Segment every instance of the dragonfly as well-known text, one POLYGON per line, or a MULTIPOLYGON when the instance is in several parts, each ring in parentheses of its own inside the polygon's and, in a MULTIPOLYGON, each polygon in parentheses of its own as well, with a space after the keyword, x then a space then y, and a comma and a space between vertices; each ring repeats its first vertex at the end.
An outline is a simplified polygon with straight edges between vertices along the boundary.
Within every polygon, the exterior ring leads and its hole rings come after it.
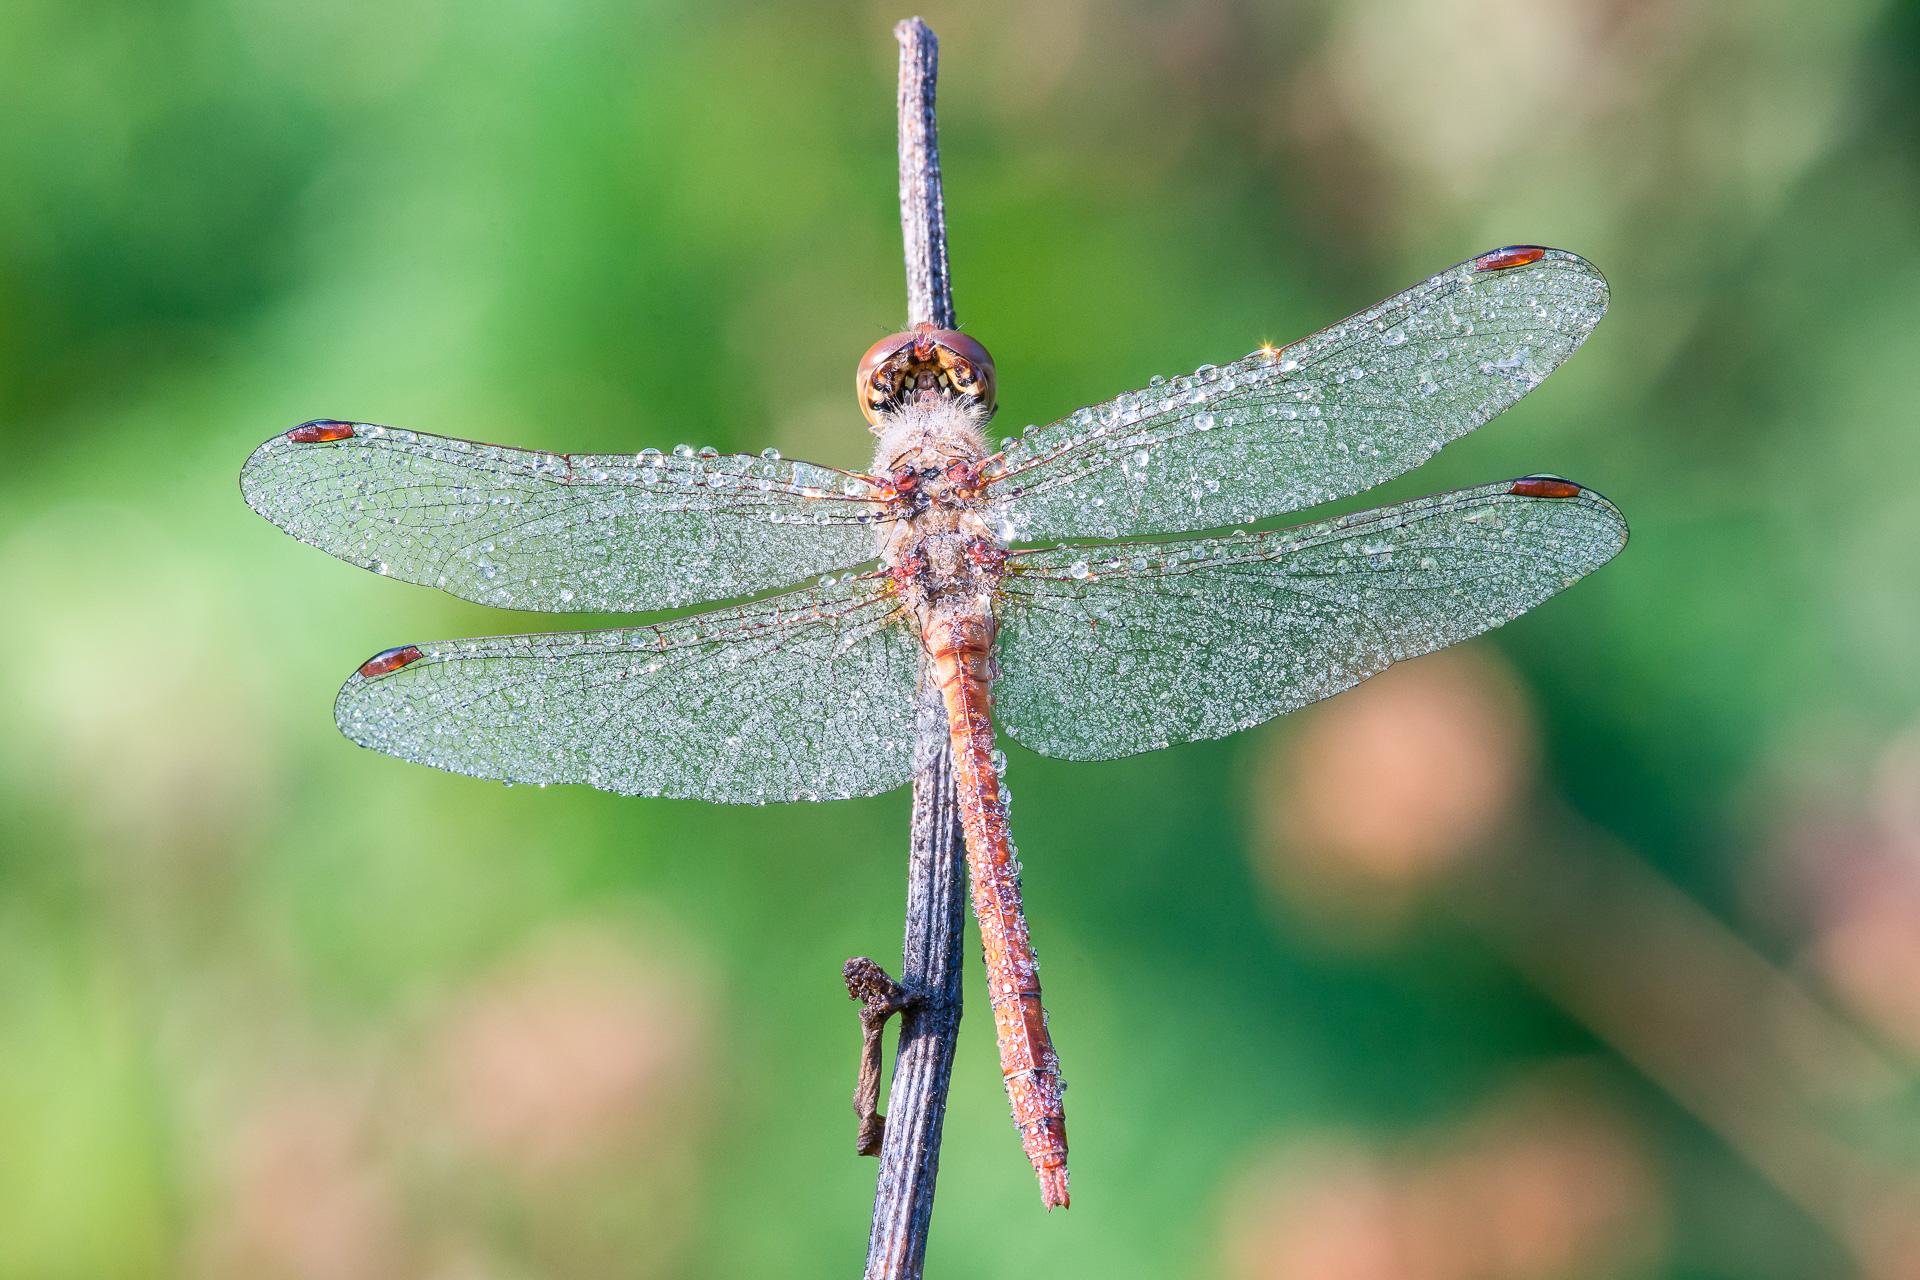
POLYGON ((858 363, 855 390, 877 446, 867 471, 691 446, 589 455, 504 447, 345 420, 311 420, 261 444, 240 474, 247 504, 297 539, 364 568, 491 606, 554 612, 650 612, 724 600, 735 604, 632 626, 404 644, 372 656, 347 678, 334 706, 338 728, 356 744, 455 773, 522 784, 580 783, 616 793, 754 804, 878 795, 912 779, 922 706, 937 708, 949 746, 1005 1087, 1046 1207, 1069 1205, 1063 1085, 1026 920, 996 731, 1045 756, 1098 761, 1228 735, 1347 689, 1391 665, 1500 627, 1609 561, 1626 543, 1625 519, 1601 494, 1557 475, 1531 475, 1283 528, 1249 532, 1247 525, 1357 494, 1408 470, 1518 401, 1579 347, 1607 309, 1605 278, 1575 253, 1514 245, 1476 256, 1298 342, 1148 385, 999 441, 985 429, 997 405, 996 365, 976 337, 925 325, 880 340, 858 363))

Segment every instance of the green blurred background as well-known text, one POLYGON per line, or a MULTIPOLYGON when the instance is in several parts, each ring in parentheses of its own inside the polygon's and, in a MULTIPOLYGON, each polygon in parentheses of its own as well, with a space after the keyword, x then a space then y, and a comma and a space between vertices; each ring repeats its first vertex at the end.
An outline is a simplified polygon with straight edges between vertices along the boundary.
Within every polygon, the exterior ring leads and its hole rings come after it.
MULTIPOLYGON (((1047 1217, 1006 1116, 975 967, 943 1157, 931 1273, 1288 1280, 1920 1275, 1920 573, 1911 478, 1920 459, 1920 8, 1900 3, 1048 4, 992 2, 927 9, 943 42, 942 125, 959 314, 998 357, 1005 429, 1316 328, 1472 253, 1517 240, 1577 249, 1611 276, 1612 317, 1539 394, 1382 496, 1552 469, 1609 493, 1635 527, 1627 553, 1588 583, 1500 633, 1233 740, 1091 766, 1009 752, 1029 906, 1071 1091, 1075 1208, 1047 1217)), ((578 452, 704 442, 858 465, 867 443, 848 386, 859 351, 903 319, 893 142, 896 8, 575 3, 13 0, 0 19, 0 599, 0 1274, 10 1277, 850 1276, 863 1256, 873 1163, 852 1156, 856 1019, 838 975, 851 953, 897 964, 907 798, 750 810, 490 786, 355 750, 331 726, 332 694, 360 658, 391 643, 548 626, 380 579, 304 549, 244 509, 234 475, 260 439, 318 415, 578 452)))

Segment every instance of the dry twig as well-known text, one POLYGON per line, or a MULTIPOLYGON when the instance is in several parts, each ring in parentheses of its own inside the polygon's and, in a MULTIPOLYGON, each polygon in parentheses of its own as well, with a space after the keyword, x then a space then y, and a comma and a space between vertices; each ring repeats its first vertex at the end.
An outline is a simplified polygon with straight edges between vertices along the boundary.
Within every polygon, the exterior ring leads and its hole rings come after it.
POLYGON ((882 1039, 886 1020, 914 1003, 911 994, 892 980, 876 962, 866 957, 856 957, 848 960, 842 971, 851 998, 862 1004, 861 1021, 863 1033, 862 1055, 854 1095, 854 1107, 859 1120, 855 1154, 874 1157, 880 1154, 885 1120, 877 1111, 882 1060, 882 1039))
MULTIPOLYGON (((946 718, 941 698, 923 669, 919 699, 903 968, 898 986, 870 962, 871 972, 849 961, 849 990, 865 1003, 861 1090, 855 1096, 862 1118, 861 1143, 878 1138, 880 1158, 865 1275, 868 1280, 917 1280, 921 1277, 937 1172, 941 1131, 961 1013, 961 950, 963 934, 964 844, 953 780, 946 718), (885 1125, 863 1099, 877 1101, 880 1031, 888 1004, 900 1008, 901 1027, 885 1125), (854 987, 856 979, 880 995, 877 1006, 854 987)), ((910 321, 950 328, 956 324, 949 275, 935 109, 938 41, 924 22, 916 18, 898 24, 900 197, 910 321)))

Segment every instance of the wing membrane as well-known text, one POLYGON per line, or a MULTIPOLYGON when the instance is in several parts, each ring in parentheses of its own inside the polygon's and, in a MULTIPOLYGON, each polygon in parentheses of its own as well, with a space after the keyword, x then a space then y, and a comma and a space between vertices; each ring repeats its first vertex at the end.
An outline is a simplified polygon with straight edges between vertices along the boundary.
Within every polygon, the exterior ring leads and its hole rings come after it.
POLYGON ((828 467, 748 455, 649 451, 631 455, 565 455, 501 447, 362 424, 322 423, 267 440, 249 459, 240 478, 251 508, 304 542, 361 566, 488 605, 544 611, 644 611, 751 594, 872 558, 868 521, 878 508, 865 481, 828 467))
POLYGON ((909 780, 919 645, 885 580, 861 578, 644 627, 441 642, 393 650, 370 661, 343 686, 335 707, 340 730, 360 745, 457 773, 521 783, 585 783, 611 792, 751 803, 878 794, 909 780))
POLYGON ((1610 560, 1626 541, 1625 521, 1606 498, 1566 481, 1531 478, 1440 495, 1267 535, 1016 553, 1004 591, 996 703, 1002 725, 1016 740, 1040 753, 1074 759, 1114 758, 1178 743, 1223 736, 1351 687, 1396 661, 1436 650, 1503 624, 1610 560))
POLYGON ((1530 249, 1497 251, 1466 262, 1286 349, 1263 349, 1239 361, 1129 393, 1008 442, 1004 473, 995 483, 1002 526, 1014 540, 1125 536, 1215 528, 1264 518, 1358 493, 1411 468, 1509 407, 1571 355, 1602 317, 1609 297, 1605 280, 1593 266, 1570 252, 1530 249))

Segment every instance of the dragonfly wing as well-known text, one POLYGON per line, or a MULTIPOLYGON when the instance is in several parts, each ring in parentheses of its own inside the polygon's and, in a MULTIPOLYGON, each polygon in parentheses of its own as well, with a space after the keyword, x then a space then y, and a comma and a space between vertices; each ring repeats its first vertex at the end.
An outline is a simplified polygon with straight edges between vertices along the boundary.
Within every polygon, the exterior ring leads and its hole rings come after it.
POLYGON ((584 783, 612 792, 753 803, 877 794, 903 784, 911 774, 918 640, 886 581, 863 577, 644 627, 439 642, 388 651, 369 660, 342 688, 335 707, 338 727, 355 742, 402 758, 467 775, 518 783, 584 783))
POLYGON ((751 594, 873 558, 870 522, 879 505, 865 480, 814 464, 735 454, 564 455, 481 444, 363 424, 318 422, 270 439, 251 456, 241 474, 242 491, 252 509, 304 542, 360 566, 488 605, 542 611, 644 611, 751 594))
POLYGON ((1285 349, 1264 348, 1241 360, 1124 395, 1008 442, 995 485, 1002 531, 1012 540, 1123 536, 1206 529, 1248 522, 1355 494, 1402 473, 1515 403, 1577 349, 1606 311, 1607 282, 1591 264, 1569 252, 1529 247, 1496 251, 1471 260, 1285 349))
POLYGON ((1184 742, 1224 736, 1351 687, 1399 660, 1430 652, 1500 626, 1607 562, 1624 544, 1628 530, 1618 511, 1600 495, 1564 480, 1533 478, 1449 493, 1270 534, 1016 553, 1003 588, 996 705, 1005 731, 1033 751, 1073 759, 1113 758, 1184 742))

